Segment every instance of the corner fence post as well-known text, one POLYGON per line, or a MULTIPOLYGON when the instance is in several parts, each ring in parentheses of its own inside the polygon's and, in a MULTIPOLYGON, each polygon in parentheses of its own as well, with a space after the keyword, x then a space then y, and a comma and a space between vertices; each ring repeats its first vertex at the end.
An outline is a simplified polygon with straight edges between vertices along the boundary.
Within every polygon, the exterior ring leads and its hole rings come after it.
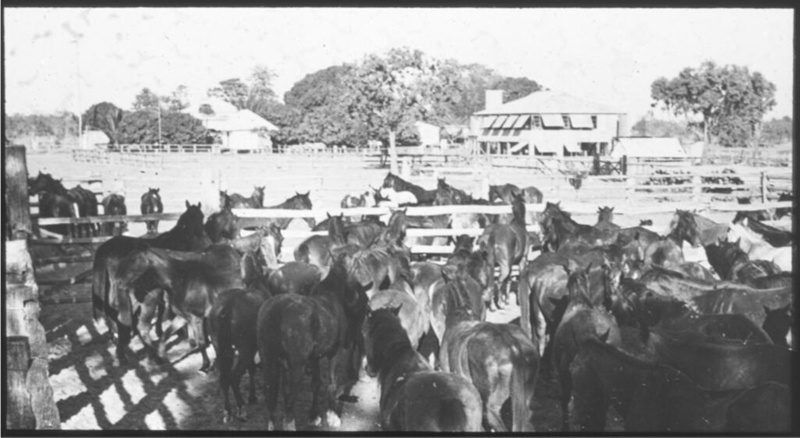
POLYGON ((28 196, 27 181, 28 175, 26 161, 26 152, 24 146, 7 146, 5 149, 5 171, 6 197, 8 220, 12 225, 11 236, 12 240, 26 239, 28 235, 32 233, 32 225, 30 215, 29 194, 28 196))
POLYGON ((760 175, 761 198, 761 203, 766 203, 767 201, 767 176, 765 171, 762 171, 760 175))

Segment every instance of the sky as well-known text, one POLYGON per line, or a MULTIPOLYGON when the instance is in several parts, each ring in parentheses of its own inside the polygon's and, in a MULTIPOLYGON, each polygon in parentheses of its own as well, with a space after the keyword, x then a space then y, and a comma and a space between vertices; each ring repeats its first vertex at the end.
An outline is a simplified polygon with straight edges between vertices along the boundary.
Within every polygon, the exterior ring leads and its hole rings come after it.
POLYGON ((659 77, 673 78, 685 67, 697 67, 705 60, 745 66, 761 73, 777 86, 776 106, 766 119, 793 115, 793 11, 789 9, 593 9, 445 8, 252 8, 5 8, 3 60, 6 74, 5 109, 7 114, 51 113, 62 110, 83 112, 94 103, 108 101, 129 110, 137 93, 145 87, 165 96, 181 85, 187 85, 191 101, 198 101, 221 80, 248 77, 255 65, 266 65, 278 74, 273 87, 280 97, 306 75, 333 65, 361 60, 365 55, 404 46, 420 50, 436 58, 483 64, 506 76, 527 77, 544 86, 617 108, 637 120, 651 109, 650 84, 659 77))

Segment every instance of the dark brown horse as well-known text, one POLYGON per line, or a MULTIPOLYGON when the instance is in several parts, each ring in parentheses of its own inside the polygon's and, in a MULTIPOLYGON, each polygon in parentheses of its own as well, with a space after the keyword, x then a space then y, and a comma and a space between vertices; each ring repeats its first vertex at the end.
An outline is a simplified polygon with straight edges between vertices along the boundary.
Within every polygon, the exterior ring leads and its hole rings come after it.
POLYGON ((263 208, 264 192, 266 186, 254 186, 254 190, 250 197, 246 197, 242 195, 235 193, 227 195, 228 199, 226 202, 226 206, 233 208, 263 208))
POLYGON ((380 309, 369 313, 363 331, 367 361, 366 373, 378 379, 381 391, 380 400, 380 423, 383 431, 441 432, 481 432, 481 396, 474 386, 464 377, 451 373, 433 371, 425 360, 411 345, 397 315, 399 309, 380 309))
POLYGON ((542 231, 545 237, 544 242, 545 247, 555 251, 561 246, 574 241, 592 246, 596 246, 614 243, 617 239, 616 235, 609 235, 604 231, 598 229, 590 225, 581 224, 572 219, 570 214, 560 209, 560 202, 555 204, 548 202, 540 218, 540 223, 542 231))
POLYGON ((322 236, 316 235, 308 238, 298 245, 294 252, 294 257, 295 261, 313 265, 317 267, 321 270, 323 277, 326 275, 331 263, 330 254, 330 250, 335 247, 340 247, 346 245, 347 233, 347 229, 344 225, 343 213, 338 216, 330 216, 328 213, 326 221, 328 221, 328 236, 322 236))
POLYGON ((568 406, 572 392, 573 384, 570 372, 571 363, 580 350, 580 343, 589 338, 605 336, 606 342, 617 346, 621 345, 621 335, 614 316, 604 308, 594 306, 591 296, 591 288, 589 270, 590 266, 585 269, 570 273, 567 284, 568 298, 567 307, 553 338, 553 353, 561 389, 562 429, 568 431, 568 406))
POLYGON ((244 287, 241 276, 240 255, 231 247, 224 245, 214 245, 200 253, 174 251, 150 247, 146 247, 133 251, 120 261, 111 282, 116 285, 120 314, 136 312, 138 306, 141 311, 137 326, 142 342, 161 360, 166 360, 166 342, 175 331, 188 323, 203 358, 202 371, 208 370, 210 363, 206 353, 207 339, 205 327, 205 318, 209 313, 218 294, 225 290, 244 287), (160 293, 160 289, 165 290, 169 307, 180 320, 174 318, 159 340, 157 348, 153 346, 150 334, 152 319, 160 304, 156 298, 160 293))
POLYGON ((337 255, 326 277, 314 287, 309 296, 290 294, 277 295, 265 302, 260 308, 257 322, 259 352, 265 372, 265 389, 268 425, 268 430, 273 430, 277 424, 277 406, 279 390, 283 389, 284 401, 284 430, 295 430, 297 396, 307 370, 311 373, 313 401, 310 415, 315 418, 327 410, 325 421, 330 428, 338 428, 341 423, 339 416, 342 412, 336 401, 338 395, 357 380, 357 368, 360 364, 362 347, 360 328, 368 308, 366 296, 349 274, 352 266, 346 251, 337 255), (318 399, 319 393, 324 387, 323 406, 319 408, 318 399))
POLYGON ((256 402, 255 387, 255 355, 257 351, 256 327, 258 311, 264 300, 271 296, 263 290, 251 289, 231 289, 220 293, 216 298, 208 317, 209 334, 216 353, 216 366, 219 371, 219 382, 225 403, 223 422, 227 423, 234 418, 245 420, 244 401, 240 389, 240 380, 246 370, 250 374, 249 400, 251 404, 256 402), (236 408, 232 410, 229 398, 229 388, 233 392, 236 402, 236 408))
MULTIPOLYGON (((312 210, 313 206, 309 198, 310 192, 303 194, 295 192, 297 193, 282 203, 271 206, 265 206, 266 209, 282 209, 305 210, 312 210)), ((275 223, 284 231, 292 220, 292 218, 277 218, 266 220, 268 221, 261 220, 262 225, 265 221, 267 225, 275 223)), ((311 217, 307 217, 302 219, 306 221, 310 229, 313 229, 315 225, 315 219, 311 217)), ((242 219, 242 223, 247 220, 242 219)), ((248 226, 250 226, 248 221, 248 226)))
POLYGON ((448 288, 445 293, 446 328, 439 355, 439 362, 444 372, 451 372, 469 379, 479 391, 484 407, 484 422, 487 430, 498 432, 512 431, 516 432, 533 431, 532 409, 535 382, 539 366, 539 356, 534 346, 518 326, 481 322, 480 316, 473 313, 468 294, 456 288, 448 288), (501 416, 501 409, 506 400, 510 400, 513 414, 512 422, 506 425, 501 416))
MULTIPOLYGON (((148 191, 141 196, 140 211, 142 215, 159 214, 163 212, 163 206, 159 192, 160 188, 148 188, 148 191)), ((154 221, 147 221, 146 223, 148 234, 154 234, 158 232, 158 220, 154 221)))
POLYGON ((523 197, 516 195, 512 207, 514 218, 510 224, 493 224, 486 228, 478 240, 479 245, 484 244, 489 256, 488 260, 490 266, 498 266, 500 270, 498 279, 500 283, 500 287, 494 288, 494 276, 490 277, 495 296, 490 305, 490 311, 501 305, 501 301, 509 303, 511 269, 514 264, 519 264, 519 271, 523 272, 527 263, 528 245, 527 246, 528 237, 525 222, 525 203, 523 197))
POLYGON ((273 295, 285 294, 288 293, 293 294, 308 295, 316 284, 320 283, 322 272, 317 266, 301 262, 288 262, 276 270, 270 273, 268 279, 269 289, 273 295))
POLYGON ((782 273, 781 269, 773 262, 765 260, 750 260, 749 256, 743 251, 737 242, 729 242, 726 237, 714 243, 707 244, 704 246, 708 262, 719 275, 721 279, 725 280, 742 282, 752 280, 759 277, 764 277, 782 273))
MULTIPOLYGON (((181 216, 174 227, 167 232, 150 239, 144 239, 125 236, 116 236, 100 245, 95 254, 93 265, 92 296, 94 317, 97 321, 102 314, 110 331, 118 337, 118 345, 126 346, 129 342, 133 325, 132 315, 129 308, 121 308, 115 283, 109 280, 115 277, 121 260, 133 252, 150 247, 163 248, 178 251, 199 251, 211 244, 203 231, 203 214, 199 203, 197 206, 191 205, 186 201, 187 209, 181 216)), ((121 360, 125 360, 124 348, 117 352, 121 360)))
POLYGON ((541 203, 543 198, 542 192, 534 186, 520 188, 512 184, 497 185, 489 185, 489 202, 494 203, 499 200, 504 204, 510 205, 512 204, 514 195, 518 195, 521 194, 527 204, 532 204, 541 203))
POLYGON ((432 205, 435 200, 437 190, 428 190, 404 180, 398 176, 389 172, 384 179, 382 186, 384 188, 391 188, 398 192, 409 191, 416 197, 418 205, 432 205))
POLYGON ((582 341, 571 368, 573 408, 579 430, 596 433, 605 431, 608 406, 613 406, 622 417, 626 432, 648 433, 659 432, 681 433, 728 432, 728 409, 746 390, 713 391, 701 387, 680 371, 665 365, 637 359, 604 342, 602 338, 589 338, 582 341))
MULTIPOLYGON (((124 196, 113 193, 105 197, 102 201, 105 216, 127 216, 127 209, 125 205, 125 200, 124 196)), ((111 236, 118 236, 123 234, 127 229, 127 224, 124 222, 105 222, 103 226, 104 235, 111 236)))
POLYGON ((341 208, 351 208, 366 207, 368 203, 369 191, 357 196, 351 195, 345 195, 340 204, 341 208))
POLYGON ((211 214, 208 218, 204 226, 204 230, 213 243, 219 243, 224 239, 229 240, 233 240, 239 237, 240 233, 239 224, 239 218, 234 215, 229 206, 219 211, 211 214))
MULTIPOLYGON (((39 205, 40 217, 46 218, 53 217, 91 217, 98 216, 98 203, 95 194, 79 185, 68 190, 64 187, 60 179, 56 180, 49 174, 39 172, 37 177, 28 181, 28 190, 30 195, 39 195, 39 205)), ((53 226, 52 230, 63 235, 71 234, 75 236, 92 236, 100 229, 94 224, 79 224, 68 226, 53 226)))

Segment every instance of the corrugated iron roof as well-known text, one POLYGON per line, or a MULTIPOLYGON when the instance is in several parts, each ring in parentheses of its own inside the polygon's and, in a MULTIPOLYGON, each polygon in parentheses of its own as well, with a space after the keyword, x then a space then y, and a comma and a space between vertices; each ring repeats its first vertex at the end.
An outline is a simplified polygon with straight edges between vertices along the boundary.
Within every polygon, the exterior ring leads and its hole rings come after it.
POLYGON ((684 149, 677 138, 653 138, 643 137, 641 138, 619 138, 614 144, 613 150, 610 155, 615 158, 625 155, 633 157, 686 157, 687 155, 684 149))
POLYGON ((528 96, 506 103, 499 107, 492 110, 485 110, 475 113, 475 115, 506 114, 621 114, 625 112, 617 110, 605 105, 593 102, 564 93, 553 91, 540 91, 529 94, 528 96))
POLYGON ((249 110, 245 109, 227 117, 214 119, 207 121, 207 128, 213 130, 226 132, 229 131, 247 131, 259 129, 266 129, 271 131, 278 130, 276 126, 249 110))

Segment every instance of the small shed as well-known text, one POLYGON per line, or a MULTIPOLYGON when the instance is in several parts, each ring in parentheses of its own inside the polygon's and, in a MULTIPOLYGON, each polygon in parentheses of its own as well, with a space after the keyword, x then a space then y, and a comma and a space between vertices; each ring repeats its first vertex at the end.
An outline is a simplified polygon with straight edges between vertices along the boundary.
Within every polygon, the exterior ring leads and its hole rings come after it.
POLYGON ((416 128, 419 135, 421 146, 440 146, 440 127, 420 121, 414 123, 416 128))
POLYGON ((626 137, 619 137, 615 139, 610 156, 615 159, 621 158, 622 156, 650 158, 686 158, 687 154, 677 138, 626 137))
POLYGON ((110 143, 110 139, 104 132, 96 130, 87 130, 82 133, 80 148, 83 149, 94 149, 99 147, 97 146, 104 146, 110 143))
POLYGON ((685 151, 688 157, 693 158, 702 158, 705 144, 703 141, 698 141, 691 144, 684 146, 685 151))

